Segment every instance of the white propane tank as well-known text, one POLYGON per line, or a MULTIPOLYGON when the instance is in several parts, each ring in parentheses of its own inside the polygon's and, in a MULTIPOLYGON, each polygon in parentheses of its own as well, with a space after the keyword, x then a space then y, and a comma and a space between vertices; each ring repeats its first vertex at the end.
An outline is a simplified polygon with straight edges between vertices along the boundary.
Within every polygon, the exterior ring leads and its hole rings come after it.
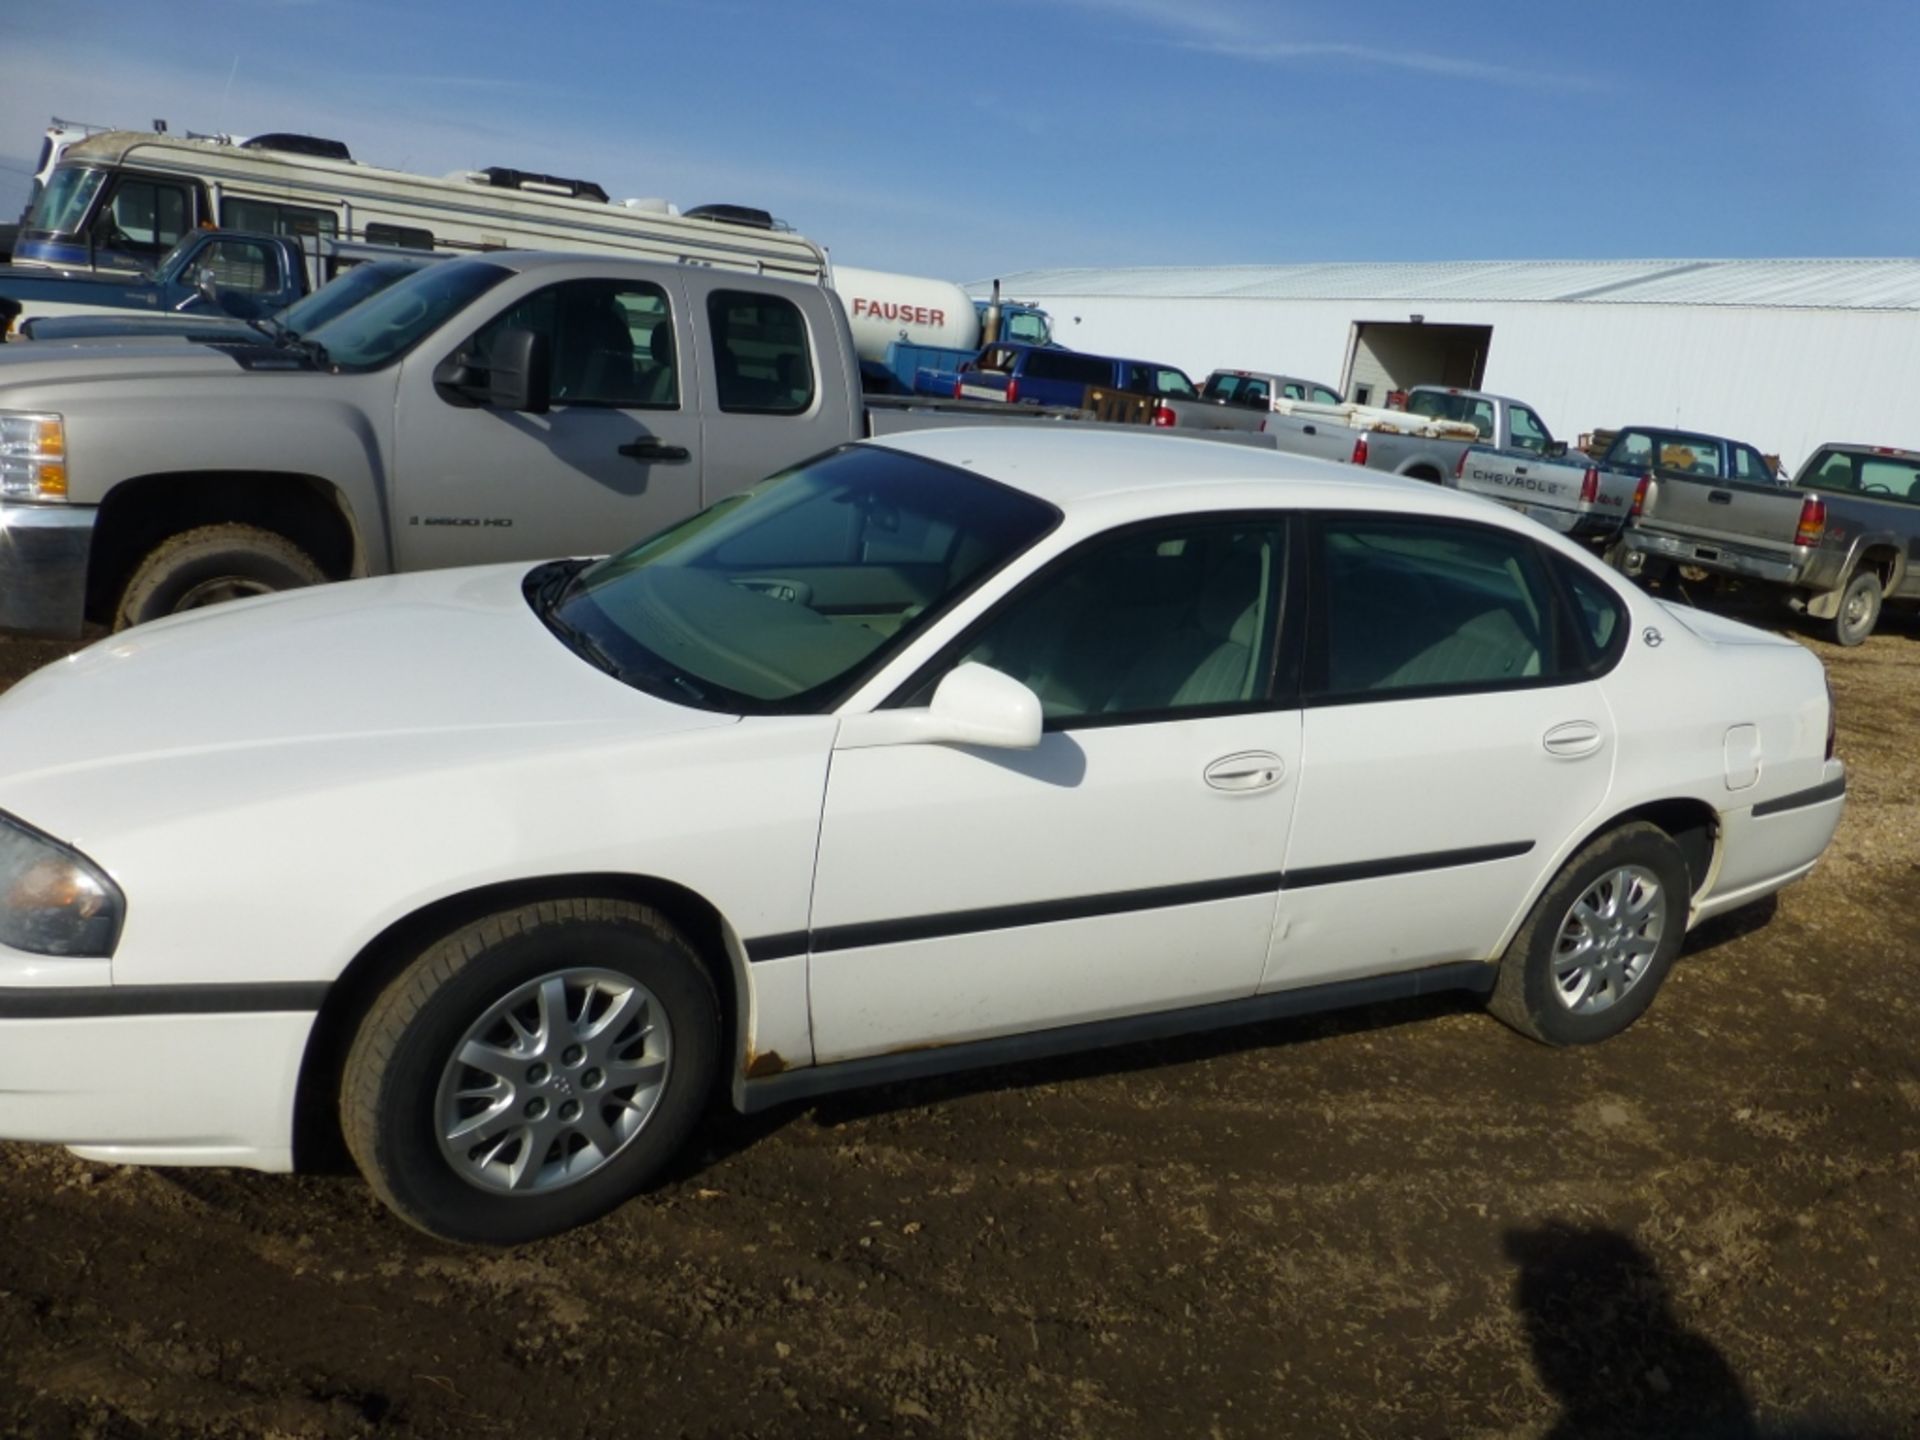
POLYGON ((980 325, 972 298, 959 285, 935 279, 834 265, 833 284, 847 311, 857 353, 863 361, 884 362, 888 345, 903 338, 911 344, 971 350, 980 344, 980 325))

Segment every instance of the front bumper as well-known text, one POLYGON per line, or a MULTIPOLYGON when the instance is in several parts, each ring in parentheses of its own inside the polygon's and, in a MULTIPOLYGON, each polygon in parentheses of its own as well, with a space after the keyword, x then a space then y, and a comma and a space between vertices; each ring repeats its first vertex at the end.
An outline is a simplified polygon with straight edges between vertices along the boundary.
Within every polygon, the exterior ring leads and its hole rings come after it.
POLYGON ((85 505, 0 503, 0 629, 55 638, 78 638, 84 618, 88 565, 98 508, 85 505))
MULTIPOLYGON (((140 1007, 119 1002, 129 992, 110 985, 54 988, 31 985, 0 988, 0 1139, 62 1144, 87 1159, 142 1164, 235 1166, 278 1171, 293 1169, 294 1106, 301 1063, 316 1013, 309 1011, 185 1013, 166 1010, 138 1014, 140 1007)), ((174 989, 167 1003, 191 1004, 190 995, 174 989)))
POLYGON ((1804 585, 1804 563, 1797 558, 1716 541, 1699 540, 1630 527, 1624 535, 1629 552, 1697 567, 1712 572, 1784 585, 1804 585))

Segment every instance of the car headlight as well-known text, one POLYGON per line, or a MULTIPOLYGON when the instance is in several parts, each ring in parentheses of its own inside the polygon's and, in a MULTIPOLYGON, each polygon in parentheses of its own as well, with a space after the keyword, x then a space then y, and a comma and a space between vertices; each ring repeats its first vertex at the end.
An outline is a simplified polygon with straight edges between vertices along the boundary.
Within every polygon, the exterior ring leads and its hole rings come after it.
POLYGON ((116 884, 88 858, 4 814, 0 814, 0 944, 20 951, 51 956, 109 958, 113 953, 124 916, 124 897, 116 884))
POLYGON ((66 500, 68 496, 67 457, 62 416, 56 414, 11 412, 0 412, 0 499, 25 500, 66 500))

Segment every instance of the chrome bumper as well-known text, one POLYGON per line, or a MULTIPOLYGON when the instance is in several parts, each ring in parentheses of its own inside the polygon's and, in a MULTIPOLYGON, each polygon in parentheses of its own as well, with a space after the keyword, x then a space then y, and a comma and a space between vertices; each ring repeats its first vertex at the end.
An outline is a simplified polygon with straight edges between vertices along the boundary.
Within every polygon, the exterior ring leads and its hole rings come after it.
MULTIPOLYGON (((1805 584, 1802 563, 1796 559, 1780 557, 1777 553, 1761 552, 1727 544, 1666 535, 1631 527, 1624 533, 1627 551, 1695 566, 1712 572, 1762 580, 1783 585, 1805 584)), ((1629 574, 1634 569, 1629 560, 1629 574)))
POLYGON ((16 504, 0 503, 0 629, 56 638, 74 638, 80 635, 84 616, 87 568, 98 508, 91 506, 16 504))

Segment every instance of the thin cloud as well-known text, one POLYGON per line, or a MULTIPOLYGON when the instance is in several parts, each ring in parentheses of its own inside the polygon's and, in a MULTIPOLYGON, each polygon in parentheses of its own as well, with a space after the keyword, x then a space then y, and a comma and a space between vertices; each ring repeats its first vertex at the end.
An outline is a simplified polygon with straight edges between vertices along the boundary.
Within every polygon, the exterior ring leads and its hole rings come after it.
POLYGON ((1181 49, 1253 63, 1288 65, 1326 61, 1483 81, 1517 88, 1592 91, 1603 87, 1590 75, 1559 73, 1453 55, 1435 49, 1409 50, 1341 40, 1270 40, 1275 29, 1301 29, 1290 19, 1255 13, 1223 0, 1060 0, 1075 8, 1152 26, 1168 34, 1181 49))

